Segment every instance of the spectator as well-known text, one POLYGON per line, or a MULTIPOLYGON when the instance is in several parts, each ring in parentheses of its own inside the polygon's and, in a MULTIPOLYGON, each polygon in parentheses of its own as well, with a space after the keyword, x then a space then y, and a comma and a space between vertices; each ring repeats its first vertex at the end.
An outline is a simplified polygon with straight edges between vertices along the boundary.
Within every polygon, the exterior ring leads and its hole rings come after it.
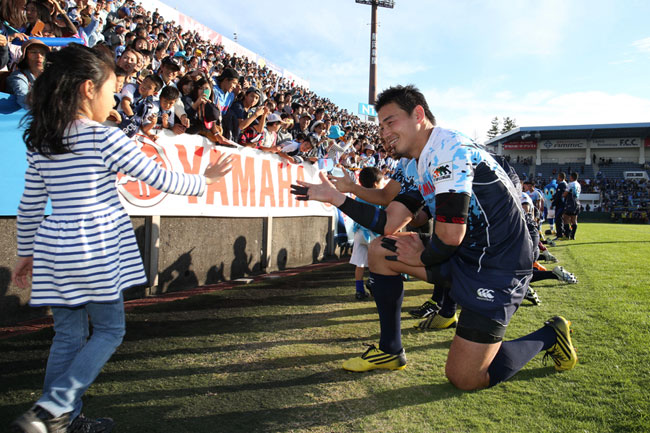
POLYGON ((17 69, 8 76, 7 81, 7 88, 10 94, 15 95, 16 101, 22 108, 29 109, 28 95, 36 78, 44 71, 46 55, 50 51, 49 47, 37 39, 32 39, 23 43, 21 57, 17 65, 17 69))
MULTIPOLYGON (((281 151, 281 147, 277 145, 277 134, 281 126, 282 120, 278 114, 274 113, 267 114, 264 131, 264 136, 258 148, 259 149, 268 152, 276 153, 281 151)), ((266 110, 270 111, 267 106, 266 110)))
POLYGON ((232 68, 225 68, 221 74, 217 79, 217 84, 214 89, 216 104, 222 114, 226 113, 234 100, 234 95, 233 91, 238 84, 239 78, 238 72, 232 68))
POLYGON ((295 139, 286 143, 282 148, 278 155, 294 163, 300 164, 305 161, 316 162, 318 158, 310 157, 309 154, 313 149, 313 144, 304 133, 299 133, 295 139))
POLYGON ((130 83, 125 85, 121 93, 120 112, 123 118, 119 126, 127 136, 131 137, 140 131, 151 139, 155 139, 151 132, 152 128, 156 125, 158 114, 158 104, 155 96, 163 86, 162 80, 157 75, 148 75, 139 86, 130 83))
POLYGON ((311 117, 306 111, 300 115, 298 122, 291 131, 293 137, 296 139, 297 135, 301 133, 306 136, 309 132, 309 124, 311 121, 311 117))
POLYGON ((190 134, 199 134, 205 136, 214 142, 219 143, 226 142, 221 133, 221 113, 213 101, 212 87, 210 83, 206 78, 202 77, 195 82, 191 94, 183 97, 184 108, 190 124, 186 132, 190 134))
POLYGON ((255 87, 250 87, 246 90, 244 98, 233 103, 231 108, 224 117, 224 136, 234 140, 238 140, 241 131, 258 122, 261 117, 264 113, 264 107, 260 107, 261 92, 255 87))
MULTIPOLYGON (((25 34, 32 34, 35 25, 40 21, 44 24, 51 24, 51 12, 46 5, 39 1, 33 0, 29 0, 26 4, 24 9, 25 13, 25 24, 19 31, 25 34)), ((38 33, 42 33, 43 29, 40 30, 36 29, 38 33)))
POLYGON ((126 82, 129 83, 135 82, 135 77, 138 71, 138 66, 139 56, 136 50, 132 48, 127 48, 117 60, 117 66, 121 67, 127 74, 126 82))
POLYGON ((361 166, 364 167, 373 167, 376 165, 376 161, 374 156, 375 154, 375 149, 374 145, 370 144, 366 144, 364 148, 364 154, 362 157, 361 166))
POLYGON ((105 21, 104 33, 111 30, 111 29, 120 25, 124 26, 125 28, 129 28, 129 21, 128 19, 131 15, 131 10, 127 7, 120 7, 117 11, 111 12, 107 14, 105 21))
POLYGON ((156 129, 172 129, 175 121, 175 117, 173 109, 175 103, 180 97, 180 92, 176 87, 170 86, 165 86, 160 93, 158 101, 158 119, 156 129))
POLYGON ((27 36, 15 30, 24 26, 25 22, 22 12, 25 6, 25 0, 20 0, 16 1, 12 0, 0 0, 0 69, 4 68, 9 65, 10 60, 9 45, 17 38, 20 40, 26 40, 27 36))
POLYGON ((293 117, 289 113, 283 112, 280 115, 282 120, 280 129, 278 132, 278 144, 280 145, 285 142, 292 140, 292 135, 290 132, 293 126, 293 117))

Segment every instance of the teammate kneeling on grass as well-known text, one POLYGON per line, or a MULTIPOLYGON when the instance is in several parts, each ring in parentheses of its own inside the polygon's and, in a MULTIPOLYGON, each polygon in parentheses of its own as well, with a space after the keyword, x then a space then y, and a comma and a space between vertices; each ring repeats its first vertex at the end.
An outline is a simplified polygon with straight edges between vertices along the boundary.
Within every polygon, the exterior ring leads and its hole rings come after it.
MULTIPOLYGON (((540 255, 539 244, 540 235, 538 226, 533 217, 533 203, 528 194, 522 193, 521 198, 521 202, 528 230, 532 240, 533 247, 533 256, 535 262, 540 255)), ((551 271, 545 271, 539 270, 534 267, 532 277, 530 283, 548 279, 556 279, 571 284, 575 284, 578 282, 576 277, 561 266, 557 266, 551 271)), ((525 295, 524 299, 529 301, 536 305, 542 304, 535 290, 529 286, 525 295)))
MULTIPOLYGON (((459 133, 437 127, 423 95, 413 86, 396 86, 381 93, 376 104, 383 139, 400 154, 414 158, 408 166, 407 175, 413 177, 436 221, 434 233, 425 245, 415 233, 401 233, 376 239, 370 246, 369 259, 375 300, 378 308, 381 329, 379 347, 371 346, 362 356, 346 361, 343 366, 347 370, 403 369, 407 362, 401 342, 400 318, 403 289, 401 272, 432 282, 452 280, 451 296, 463 307, 446 362, 446 375, 455 386, 464 390, 474 390, 492 386, 510 378, 543 349, 554 360, 556 370, 569 370, 575 366, 577 357, 570 338, 570 322, 558 316, 549 319, 542 328, 517 340, 502 342, 506 327, 524 297, 532 272, 532 242, 525 223, 519 194, 503 169, 484 149, 459 133)), ((342 195, 321 175, 322 184, 298 183, 293 192, 303 199, 312 199, 331 203, 361 223, 368 219, 367 209, 342 195)))

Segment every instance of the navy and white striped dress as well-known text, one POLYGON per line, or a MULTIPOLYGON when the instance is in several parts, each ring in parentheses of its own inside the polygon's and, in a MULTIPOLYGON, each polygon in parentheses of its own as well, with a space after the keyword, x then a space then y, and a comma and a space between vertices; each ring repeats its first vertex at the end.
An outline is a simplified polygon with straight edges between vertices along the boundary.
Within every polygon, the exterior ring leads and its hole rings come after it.
POLYGON ((147 282, 141 258, 130 219, 120 201, 116 187, 117 172, 122 172, 145 182, 161 191, 183 195, 202 195, 206 186, 205 177, 164 170, 140 151, 136 144, 118 129, 82 118, 71 124, 65 139, 71 143, 71 152, 48 159, 39 153, 27 152, 28 168, 25 177, 25 188, 17 213, 18 255, 22 257, 33 256, 33 274, 30 306, 77 306, 92 302, 110 302, 118 299, 121 291, 147 282), (44 219, 44 212, 49 196, 52 206, 52 215, 44 219))

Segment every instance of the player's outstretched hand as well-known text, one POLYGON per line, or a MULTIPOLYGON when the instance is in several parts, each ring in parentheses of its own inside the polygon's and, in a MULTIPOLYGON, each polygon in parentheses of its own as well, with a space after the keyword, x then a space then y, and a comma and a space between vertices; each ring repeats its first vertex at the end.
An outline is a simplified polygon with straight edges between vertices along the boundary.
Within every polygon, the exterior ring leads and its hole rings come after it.
POLYGON ((319 175, 321 182, 320 184, 316 184, 303 181, 297 181, 297 184, 291 184, 292 189, 291 193, 295 195, 297 200, 314 200, 329 203, 339 207, 345 200, 345 195, 339 192, 329 180, 324 172, 320 172, 319 175))
POLYGON ((424 266, 420 258, 425 248, 418 234, 410 232, 401 234, 398 236, 384 236, 381 241, 381 246, 396 254, 394 255, 387 255, 386 259, 390 261, 399 261, 408 265, 419 267, 424 266))
POLYGON ((348 193, 353 192, 353 188, 355 184, 353 180, 344 172, 343 177, 338 177, 333 175, 329 175, 328 178, 333 185, 339 192, 344 193, 348 193))
POLYGON ((215 164, 208 165, 204 173, 206 180, 207 184, 215 183, 221 178, 231 171, 232 156, 222 153, 219 158, 215 164))

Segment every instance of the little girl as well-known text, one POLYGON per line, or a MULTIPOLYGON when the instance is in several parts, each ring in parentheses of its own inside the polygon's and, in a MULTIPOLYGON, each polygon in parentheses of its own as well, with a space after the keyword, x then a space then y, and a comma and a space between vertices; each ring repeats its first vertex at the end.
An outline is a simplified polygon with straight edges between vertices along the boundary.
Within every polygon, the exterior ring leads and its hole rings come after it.
POLYGON ((31 94, 31 110, 25 118, 28 168, 25 177, 26 184, 17 215, 18 260, 11 277, 18 287, 27 289, 32 276, 30 306, 51 306, 55 332, 47 364, 42 395, 35 405, 11 425, 14 432, 109 432, 113 426, 111 418, 89 419, 81 414, 81 398, 121 342, 125 332, 125 324, 122 292, 130 287, 147 283, 142 262, 130 220, 119 200, 116 185, 116 174, 121 171, 162 191, 186 195, 201 195, 208 185, 230 172, 230 160, 223 157, 201 175, 191 175, 163 170, 138 150, 137 145, 116 128, 102 125, 114 105, 116 82, 113 60, 107 54, 79 45, 72 45, 47 55, 46 69, 35 82, 31 94), (44 210, 49 197, 53 213, 44 219, 44 210), (89 339, 89 320, 92 325, 92 334, 89 339))

